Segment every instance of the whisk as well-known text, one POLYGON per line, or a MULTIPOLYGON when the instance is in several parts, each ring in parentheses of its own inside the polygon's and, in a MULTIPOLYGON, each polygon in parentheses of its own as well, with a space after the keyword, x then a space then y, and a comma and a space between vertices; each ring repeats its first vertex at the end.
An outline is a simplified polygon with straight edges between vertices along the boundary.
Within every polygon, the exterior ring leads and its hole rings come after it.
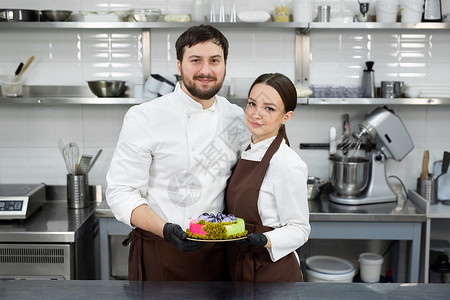
POLYGON ((78 160, 79 153, 79 149, 76 143, 72 142, 63 147, 63 156, 66 166, 68 173, 74 174, 78 160))
POLYGON ((345 133, 340 137, 338 138, 337 143, 337 149, 336 156, 339 156, 345 158, 349 158, 355 156, 356 153, 360 150, 361 144, 361 138, 358 134, 354 134, 350 135, 345 133))
POLYGON ((337 145, 336 149, 337 149, 336 155, 344 158, 348 158, 353 156, 357 153, 360 148, 361 144, 361 136, 358 134, 350 134, 349 118, 349 114, 343 114, 343 133, 336 141, 337 145))

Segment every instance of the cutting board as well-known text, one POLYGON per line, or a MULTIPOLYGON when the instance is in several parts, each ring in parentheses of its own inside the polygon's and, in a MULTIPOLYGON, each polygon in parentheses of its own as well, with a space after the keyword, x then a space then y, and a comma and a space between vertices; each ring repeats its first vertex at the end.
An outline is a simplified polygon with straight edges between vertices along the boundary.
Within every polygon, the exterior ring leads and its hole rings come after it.
MULTIPOLYGON (((439 177, 437 184, 437 196, 439 200, 450 200, 450 169, 447 173, 439 177)), ((442 161, 436 161, 434 164, 433 168, 433 172, 435 179, 442 171, 442 161)))

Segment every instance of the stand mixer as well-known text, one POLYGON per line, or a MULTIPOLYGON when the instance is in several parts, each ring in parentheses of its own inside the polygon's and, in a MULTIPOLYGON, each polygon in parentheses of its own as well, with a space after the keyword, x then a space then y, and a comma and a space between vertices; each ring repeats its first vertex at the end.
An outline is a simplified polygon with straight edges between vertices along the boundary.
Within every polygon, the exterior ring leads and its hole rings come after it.
POLYGON ((402 160, 414 147, 413 142, 406 128, 398 116, 385 107, 379 107, 366 116, 364 120, 359 124, 360 133, 353 133, 353 137, 356 141, 360 141, 364 138, 367 139, 366 145, 370 145, 373 141, 377 147, 366 152, 368 157, 330 157, 331 164, 330 173, 330 181, 335 191, 330 194, 330 200, 335 203, 353 205, 393 202, 397 201, 397 196, 387 181, 385 165, 387 159, 392 158, 398 161, 402 160))

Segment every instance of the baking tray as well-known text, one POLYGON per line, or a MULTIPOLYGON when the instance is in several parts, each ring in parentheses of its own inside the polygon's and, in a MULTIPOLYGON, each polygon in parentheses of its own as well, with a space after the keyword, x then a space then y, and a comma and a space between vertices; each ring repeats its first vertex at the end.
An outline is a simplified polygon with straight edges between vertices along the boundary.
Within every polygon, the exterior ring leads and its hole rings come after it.
MULTIPOLYGON (((448 173, 444 174, 438 178, 437 187, 437 196, 438 200, 450 200, 450 172, 446 172, 448 173)), ((433 166, 433 174, 435 178, 441 174, 442 170, 442 160, 438 161, 436 161, 433 166)))

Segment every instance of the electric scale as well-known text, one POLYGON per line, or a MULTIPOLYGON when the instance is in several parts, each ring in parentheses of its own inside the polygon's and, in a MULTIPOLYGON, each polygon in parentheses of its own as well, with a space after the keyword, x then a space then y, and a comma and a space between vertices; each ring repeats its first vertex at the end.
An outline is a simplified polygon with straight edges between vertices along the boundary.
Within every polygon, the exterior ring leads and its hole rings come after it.
POLYGON ((40 184, 0 184, 0 220, 25 219, 46 202, 45 183, 40 184))

